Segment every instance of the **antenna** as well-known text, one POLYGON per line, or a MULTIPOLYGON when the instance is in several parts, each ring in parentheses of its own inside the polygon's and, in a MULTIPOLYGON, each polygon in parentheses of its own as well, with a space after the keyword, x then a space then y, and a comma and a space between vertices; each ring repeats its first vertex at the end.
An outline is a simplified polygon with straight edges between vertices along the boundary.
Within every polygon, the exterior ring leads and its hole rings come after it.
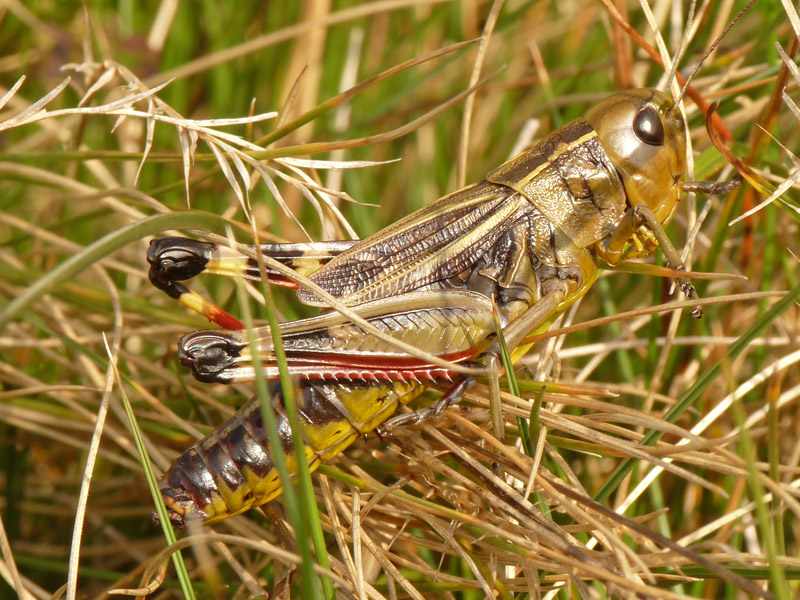
POLYGON ((740 11, 710 46, 702 58, 692 71, 686 80, 676 101, 676 105, 680 103, 685 95, 688 88, 691 82, 705 61, 721 42, 730 30, 738 21, 758 0, 750 0, 747 5, 743 7, 740 11))
POLYGON ((673 60, 666 83, 664 91, 668 94, 679 65, 688 47, 690 35, 696 8, 696 0, 691 1, 687 17, 687 22, 685 32, 682 37, 680 46, 673 60))

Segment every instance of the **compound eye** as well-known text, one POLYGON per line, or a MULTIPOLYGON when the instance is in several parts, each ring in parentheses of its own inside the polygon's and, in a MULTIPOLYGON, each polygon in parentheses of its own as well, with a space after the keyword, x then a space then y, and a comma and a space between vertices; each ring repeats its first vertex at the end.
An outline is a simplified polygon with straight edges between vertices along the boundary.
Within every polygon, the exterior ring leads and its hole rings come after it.
POLYGON ((665 136, 662 120, 657 110, 653 107, 649 105, 643 108, 635 115, 633 123, 633 130, 637 137, 643 142, 649 145, 659 146, 663 144, 665 136))

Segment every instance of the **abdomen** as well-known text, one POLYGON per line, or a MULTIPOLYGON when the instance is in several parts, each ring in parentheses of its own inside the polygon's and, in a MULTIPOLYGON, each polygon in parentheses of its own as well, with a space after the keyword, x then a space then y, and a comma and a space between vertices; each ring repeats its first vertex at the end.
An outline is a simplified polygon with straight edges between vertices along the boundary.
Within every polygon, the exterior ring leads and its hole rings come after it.
MULTIPOLYGON (((282 486, 269 449, 269 439, 263 422, 260 398, 254 397, 229 420, 178 457, 162 479, 160 489, 173 524, 183 528, 187 518, 198 518, 207 524, 224 519, 270 501, 282 493, 282 486)), ((312 471, 323 461, 329 460, 354 442, 358 437, 374 429, 392 415, 399 404, 409 401, 423 391, 421 384, 397 382, 303 381, 294 389, 306 456, 298 460, 305 460, 312 471)), ((286 455, 290 474, 296 474, 298 457, 294 455, 291 430, 285 409, 282 391, 278 382, 271 382, 272 409, 276 419, 281 445, 286 455)))

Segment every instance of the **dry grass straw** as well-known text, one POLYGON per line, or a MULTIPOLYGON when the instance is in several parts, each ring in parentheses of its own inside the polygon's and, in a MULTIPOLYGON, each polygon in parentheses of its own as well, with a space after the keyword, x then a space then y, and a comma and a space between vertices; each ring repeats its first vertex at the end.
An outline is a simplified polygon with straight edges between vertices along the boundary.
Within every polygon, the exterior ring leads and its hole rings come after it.
MULTIPOLYGON (((7 2, 2 17, 19 41, 0 61, 0 130, 3 134, 0 228, 0 435, 3 445, 0 583, 24 598, 105 598, 113 588, 178 598, 174 572, 161 568, 167 555, 183 547, 191 586, 203 597, 290 597, 299 557, 279 504, 186 536, 170 549, 150 521, 152 505, 118 390, 124 384, 156 471, 164 471, 174 456, 233 412, 253 390, 198 384, 177 366, 173 353, 178 335, 207 325, 165 299, 146 282, 146 237, 173 229, 223 234, 225 222, 236 221, 241 232, 257 224, 260 239, 304 240, 369 234, 454 188, 458 180, 473 181, 599 98, 621 81, 655 85, 663 69, 627 47, 603 7, 592 2, 529 4, 382 1, 343 9, 308 0, 291 9, 228 10, 214 16, 165 0, 155 14, 116 15, 104 8, 67 3, 56 13, 7 2), (479 45, 439 50, 486 34, 479 45), (471 123, 455 108, 468 97, 471 123), (190 205, 218 217, 181 212, 190 205), (354 84, 383 72, 371 87, 354 84), (121 378, 111 390, 115 362, 121 378), (278 111, 277 135, 268 120, 278 111)), ((792 304, 729 361, 725 351, 798 282, 797 128, 796 13, 785 3, 792 25, 757 5, 732 31, 693 84, 705 99, 723 98, 723 120, 734 135, 733 154, 743 158, 758 186, 784 191, 782 208, 764 207, 736 227, 727 224, 762 201, 749 187, 729 197, 687 202, 669 231, 672 239, 690 238, 695 269, 734 276, 714 279, 701 289, 708 317, 697 325, 684 318, 687 302, 668 302, 669 280, 641 274, 607 273, 519 365, 523 398, 502 394, 507 445, 490 436, 488 394, 481 384, 437 421, 359 442, 313 477, 330 556, 329 578, 342 598, 649 597, 789 596, 796 591, 798 539, 798 310, 792 304), (663 418, 716 362, 720 372, 672 424, 663 418), (598 503, 593 500, 625 458, 637 466, 598 503), (532 420, 533 456, 520 451, 517 417, 532 420), (783 59, 777 60, 767 37, 781 43, 783 59)), ((733 15, 732 8, 702 4, 684 64, 692 64, 733 15)), ((696 179, 731 176, 690 104, 696 179)), ((686 18, 679 2, 655 1, 651 17, 676 49, 686 18)), ((190 284, 222 305, 237 307, 231 282, 205 280, 190 284)), ((654 40, 637 5, 630 5, 627 19, 647 41, 654 40)), ((289 295, 278 298, 287 319, 299 315, 289 295)))

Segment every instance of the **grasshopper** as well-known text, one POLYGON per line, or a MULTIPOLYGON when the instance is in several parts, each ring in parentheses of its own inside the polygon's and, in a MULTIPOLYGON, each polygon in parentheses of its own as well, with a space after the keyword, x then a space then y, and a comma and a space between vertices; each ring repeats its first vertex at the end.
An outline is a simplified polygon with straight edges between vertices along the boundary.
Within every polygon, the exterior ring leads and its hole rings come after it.
MULTIPOLYGON (((521 344, 528 334, 545 330, 553 320, 589 290, 596 278, 598 259, 614 267, 623 256, 645 256, 660 247, 671 267, 681 270, 684 264, 664 231, 676 209, 682 191, 726 192, 730 186, 684 181, 686 145, 684 120, 674 101, 660 90, 636 89, 614 94, 537 144, 490 172, 484 181, 450 194, 364 240, 323 245, 265 245, 260 250, 308 273, 311 281, 384 333, 455 364, 485 357, 490 370, 497 364, 496 310, 504 339, 511 349, 521 344)), ((472 380, 445 367, 410 355, 371 335, 337 312, 282 324, 281 335, 290 373, 299 379, 299 408, 307 460, 312 469, 381 424, 396 425, 437 415, 457 400, 472 380), (431 382, 451 387, 433 407, 391 419, 396 408, 417 396, 431 382)), ((274 499, 282 490, 269 454, 258 400, 252 400, 220 428, 178 457, 160 484, 172 520, 179 526, 192 516, 210 524, 274 499)), ((193 296, 180 282, 204 271, 260 278, 255 263, 229 249, 181 238, 154 239, 148 253, 151 282, 212 318, 220 316, 193 296)), ((230 383, 253 381, 256 372, 246 334, 235 322, 221 320, 234 328, 191 332, 179 341, 179 358, 200 381, 230 383)), ((265 378, 278 378, 269 328, 255 330, 265 378)), ((271 390, 283 446, 291 453, 291 439, 279 386, 271 390)), ((300 302, 324 308, 324 300, 305 287, 297 292, 300 302)), ((677 282, 687 298, 697 297, 690 280, 681 277, 677 282)))

